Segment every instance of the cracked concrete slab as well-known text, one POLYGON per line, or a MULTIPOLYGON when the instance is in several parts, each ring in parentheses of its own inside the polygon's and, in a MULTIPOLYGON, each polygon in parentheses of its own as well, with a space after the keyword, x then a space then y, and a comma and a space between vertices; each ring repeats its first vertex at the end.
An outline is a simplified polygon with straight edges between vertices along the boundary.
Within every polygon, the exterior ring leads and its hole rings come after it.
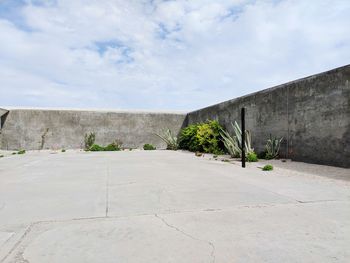
MULTIPOLYGON (((258 168, 263 163, 249 164, 245 170, 235 164, 200 158, 185 152, 159 151, 136 151, 92 153, 75 151, 59 152, 41 151, 27 153, 22 156, 8 156, 0 160, 0 262, 178 262, 349 262, 350 256, 347 248, 350 241, 350 182, 317 175, 318 166, 308 167, 307 172, 293 170, 289 162, 285 170, 281 162, 273 172, 264 172, 258 168)), ((349 173, 349 169, 331 168, 337 173, 349 173)))

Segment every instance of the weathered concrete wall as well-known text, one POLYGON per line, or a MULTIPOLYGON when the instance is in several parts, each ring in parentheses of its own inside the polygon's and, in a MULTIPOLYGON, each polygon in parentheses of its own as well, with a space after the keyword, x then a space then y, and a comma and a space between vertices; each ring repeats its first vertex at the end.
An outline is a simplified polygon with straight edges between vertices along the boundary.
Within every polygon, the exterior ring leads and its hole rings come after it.
POLYGON ((269 134, 284 138, 281 154, 294 160, 339 166, 350 167, 350 65, 288 83, 235 99, 192 112, 187 115, 186 124, 201 122, 210 119, 216 119, 232 132, 230 123, 236 120, 240 123, 240 107, 247 107, 246 128, 252 131, 254 148, 258 152, 263 151, 269 134))
POLYGON ((122 141, 124 147, 141 147, 146 143, 150 143, 160 148, 165 148, 165 144, 154 134, 165 128, 168 128, 177 133, 183 124, 186 114, 176 113, 129 112, 105 111, 52 110, 32 109, 10 109, 1 131, 1 148, 10 150, 23 149, 29 150, 40 149, 62 149, 83 148, 84 144, 84 134, 91 132, 96 132, 96 143, 103 145, 107 145, 117 139, 122 141))
POLYGON ((0 108, 1 123, 0 148, 12 150, 19 149, 40 149, 83 148, 84 133, 95 132, 97 137, 96 143, 105 145, 117 139, 121 139, 125 147, 140 147, 146 143, 151 143, 163 149, 166 145, 154 134, 165 128, 169 128, 174 132, 178 132, 180 128, 189 124, 205 121, 209 119, 216 119, 232 133, 231 123, 235 120, 240 121, 240 107, 247 107, 246 125, 253 135, 253 145, 257 153, 263 151, 269 134, 284 138, 281 150, 281 155, 295 160, 346 167, 350 167, 350 65, 343 67, 288 83, 235 99, 192 112, 188 114, 170 113, 99 111, 14 109, 6 110, 0 108))

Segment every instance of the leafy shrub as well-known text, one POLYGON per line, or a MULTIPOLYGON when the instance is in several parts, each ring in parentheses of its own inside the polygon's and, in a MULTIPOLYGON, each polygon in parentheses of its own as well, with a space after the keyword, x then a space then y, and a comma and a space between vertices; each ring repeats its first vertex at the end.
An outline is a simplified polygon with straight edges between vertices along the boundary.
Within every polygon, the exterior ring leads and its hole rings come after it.
POLYGON ((248 162, 257 162, 258 160, 258 158, 255 152, 250 152, 249 154, 248 152, 246 159, 247 157, 248 162))
POLYGON ((267 141, 266 148, 266 159, 274 159, 278 157, 280 148, 280 145, 283 139, 283 137, 279 139, 275 137, 272 137, 270 133, 270 137, 267 141))
POLYGON ((95 133, 88 133, 90 134, 85 134, 84 141, 85 150, 88 150, 94 145, 95 141, 95 133))
POLYGON ((107 151, 120 151, 121 149, 121 145, 116 142, 113 142, 113 143, 106 145, 108 146, 103 147, 104 149, 102 150, 107 151))
POLYGON ((264 171, 269 171, 273 170, 273 166, 269 164, 265 165, 262 169, 264 171))
POLYGON ((178 141, 176 136, 172 134, 173 133, 169 130, 171 129, 167 129, 163 131, 159 134, 155 134, 160 138, 167 144, 167 149, 170 150, 177 150, 179 147, 178 141))
POLYGON ((156 150, 156 146, 155 148, 152 144, 145 144, 143 147, 144 150, 156 150))
POLYGON ((120 151, 121 149, 119 144, 115 142, 114 142, 110 144, 109 144, 106 146, 101 146, 97 144, 93 144, 89 149, 91 151, 120 151))
POLYGON ((18 153, 16 152, 12 152, 12 155, 16 155, 18 153))
POLYGON ((27 152, 23 149, 21 150, 20 150, 16 153, 19 154, 25 154, 27 152))
POLYGON ((182 150, 183 149, 195 152, 200 150, 200 147, 198 139, 196 135, 198 130, 199 124, 192 124, 182 129, 180 133, 179 140, 179 146, 182 150))
POLYGON ((61 152, 66 152, 66 150, 64 149, 62 149, 61 152))
POLYGON ((190 125, 181 130, 179 140, 179 145, 181 149, 189 150, 196 152, 196 151, 208 153, 219 154, 223 154, 224 145, 221 140, 220 132, 222 128, 217 120, 208 121, 203 123, 195 124, 190 125))
MULTIPOLYGON (((238 123, 236 121, 233 123, 231 123, 232 128, 233 128, 235 135, 231 136, 228 132, 222 129, 220 132, 222 139, 224 145, 226 149, 231 156, 232 157, 241 157, 242 153, 242 132, 240 127, 238 123)), ((244 141, 245 152, 246 152, 248 156, 250 153, 254 153, 254 150, 251 145, 251 135, 250 131, 246 130, 245 133, 245 143, 244 141)))
POLYGON ((4 156, 5 155, 0 155, 0 158, 3 158, 4 156))
POLYGON ((221 137, 220 132, 223 128, 221 126, 218 121, 214 120, 210 121, 208 121, 199 125, 198 128, 196 136, 198 140, 199 145, 202 151, 206 153, 221 154, 223 154, 223 149, 222 151, 223 146, 221 141, 221 137))
POLYGON ((266 157, 267 152, 265 151, 260 151, 257 155, 258 158, 261 159, 265 159, 266 157))
POLYGON ((92 151, 104 151, 104 147, 97 144, 94 144, 87 150, 92 151))

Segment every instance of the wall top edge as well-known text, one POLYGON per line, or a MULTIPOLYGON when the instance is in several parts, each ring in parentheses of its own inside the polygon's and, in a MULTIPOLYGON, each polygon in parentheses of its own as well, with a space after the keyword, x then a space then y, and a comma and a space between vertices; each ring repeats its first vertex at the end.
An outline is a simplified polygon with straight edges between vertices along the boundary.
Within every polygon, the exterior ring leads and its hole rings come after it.
POLYGON ((6 111, 63 111, 67 112, 71 111, 78 112, 90 112, 111 113, 123 113, 144 114, 170 114, 185 115, 188 113, 185 111, 170 111, 162 110, 132 110, 110 109, 95 109, 91 108, 87 109, 83 108, 48 108, 42 107, 44 108, 38 107, 14 107, 10 106, 10 107, 0 107, 0 111, 5 109, 6 108, 6 111))
POLYGON ((214 104, 208 106, 200 109, 194 110, 188 113, 189 114, 193 113, 219 105, 223 103, 227 103, 236 101, 237 100, 244 99, 244 98, 260 94, 262 94, 276 90, 290 85, 300 83, 300 82, 310 80, 324 75, 337 73, 347 69, 350 70, 350 64, 343 66, 311 75, 294 80, 284 83, 268 88, 254 92, 241 96, 214 104))

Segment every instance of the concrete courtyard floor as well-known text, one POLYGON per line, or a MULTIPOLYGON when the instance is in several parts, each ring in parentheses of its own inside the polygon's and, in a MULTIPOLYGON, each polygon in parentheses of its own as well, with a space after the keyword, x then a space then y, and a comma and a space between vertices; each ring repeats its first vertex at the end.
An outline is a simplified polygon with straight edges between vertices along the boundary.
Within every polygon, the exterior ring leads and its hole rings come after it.
POLYGON ((247 169, 242 169, 239 164, 210 160, 210 156, 196 157, 193 153, 166 151, 132 151, 95 153, 74 151, 60 152, 41 151, 27 153, 23 155, 10 155, 0 159, 0 262, 53 263, 87 262, 190 263, 221 262, 350 262, 350 180, 350 170, 338 168, 291 162, 273 161, 276 169, 266 173, 260 169, 263 163, 248 164, 247 169))

